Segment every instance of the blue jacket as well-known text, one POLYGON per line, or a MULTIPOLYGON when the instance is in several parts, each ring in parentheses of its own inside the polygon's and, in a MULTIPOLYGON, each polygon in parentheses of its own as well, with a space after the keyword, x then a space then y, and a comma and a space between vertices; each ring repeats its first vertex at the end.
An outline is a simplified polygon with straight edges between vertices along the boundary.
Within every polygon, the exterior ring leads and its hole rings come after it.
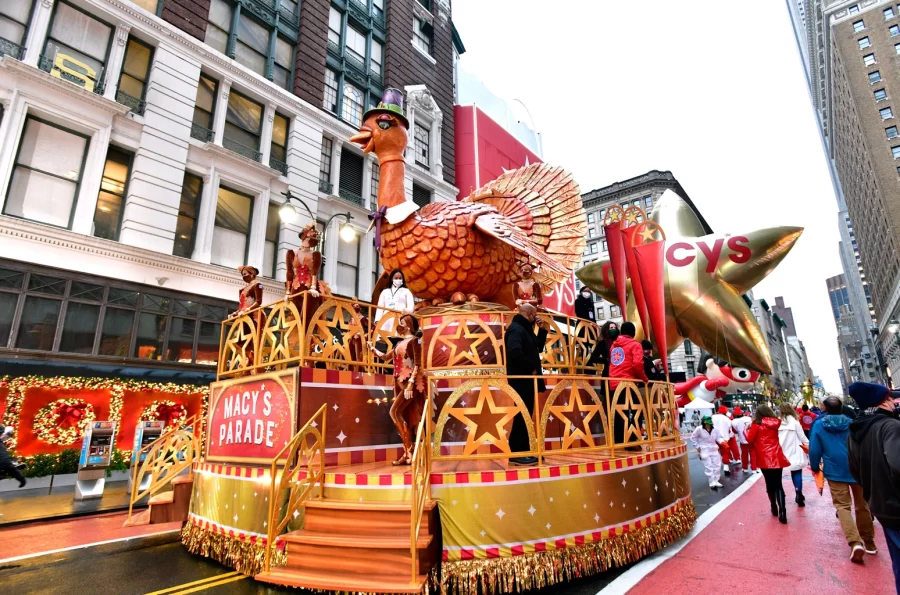
POLYGON ((848 450, 847 442, 851 419, 844 415, 835 415, 829 414, 822 417, 813 426, 811 431, 809 449, 810 468, 814 472, 820 471, 820 464, 824 461, 823 473, 827 480, 848 483, 857 483, 849 471, 848 450))

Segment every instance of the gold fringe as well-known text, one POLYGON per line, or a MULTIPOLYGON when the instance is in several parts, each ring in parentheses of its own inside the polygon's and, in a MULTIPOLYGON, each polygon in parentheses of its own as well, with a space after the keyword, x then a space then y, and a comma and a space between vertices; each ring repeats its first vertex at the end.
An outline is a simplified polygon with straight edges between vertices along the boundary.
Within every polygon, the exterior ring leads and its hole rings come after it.
POLYGON ((441 573, 441 595, 496 595, 544 588, 552 585, 595 574, 636 561, 672 543, 690 531, 697 517, 693 502, 688 503, 663 521, 612 538, 588 544, 551 551, 501 558, 443 562, 441 573))
MULTIPOLYGON (((201 528, 191 523, 186 523, 182 529, 181 538, 183 544, 189 552, 213 559, 246 575, 253 576, 263 571, 265 556, 265 547, 247 542, 201 528)), ((272 553, 272 566, 278 566, 286 563, 286 553, 277 549, 272 553)))

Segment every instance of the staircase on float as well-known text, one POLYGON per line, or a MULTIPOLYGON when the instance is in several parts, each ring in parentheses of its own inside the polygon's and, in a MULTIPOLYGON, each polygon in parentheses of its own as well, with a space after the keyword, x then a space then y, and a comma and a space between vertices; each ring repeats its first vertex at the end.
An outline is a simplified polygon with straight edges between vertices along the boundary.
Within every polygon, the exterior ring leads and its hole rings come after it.
POLYGON ((193 473, 176 476, 171 482, 173 490, 159 493, 151 497, 148 502, 148 508, 134 515, 123 526, 135 526, 151 524, 167 523, 177 521, 183 522, 187 520, 191 500, 193 484, 193 473))
POLYGON ((428 575, 441 556, 436 501, 426 502, 418 539, 419 575, 415 583, 411 583, 410 503, 358 502, 326 499, 306 501, 304 528, 281 536, 286 543, 287 564, 256 575, 256 580, 287 586, 334 591, 377 593, 419 593, 423 591, 428 575))

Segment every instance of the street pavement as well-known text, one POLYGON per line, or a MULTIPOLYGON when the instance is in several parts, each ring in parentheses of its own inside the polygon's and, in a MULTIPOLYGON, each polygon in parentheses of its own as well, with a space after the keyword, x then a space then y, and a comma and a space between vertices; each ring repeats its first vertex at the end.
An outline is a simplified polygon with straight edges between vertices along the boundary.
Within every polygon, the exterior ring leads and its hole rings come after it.
MULTIPOLYGON (((180 544, 177 531, 167 525, 166 532, 150 536, 135 536, 130 539, 6 562, 11 557, 26 555, 41 546, 27 545, 36 538, 30 534, 28 525, 0 531, 0 583, 5 593, 20 593, 50 595, 89 592, 104 592, 124 595, 152 593, 170 595, 195 592, 252 595, 302 592, 298 590, 266 586, 207 559, 189 554, 180 544)), ((746 480, 749 476, 739 472, 721 480, 726 487, 715 492, 708 488, 701 464, 693 453, 689 456, 693 496, 698 514, 702 514, 746 480)), ((544 595, 594 595, 629 568, 624 567, 591 577, 535 592, 544 595)), ((76 533, 82 534, 82 544, 103 541, 122 534, 112 530, 112 525, 125 518, 120 515, 106 515, 108 519, 84 531, 76 532, 73 528, 73 545, 79 544, 76 533)), ((669 592, 666 588, 662 591, 635 590, 634 593, 669 592)), ((740 549, 736 542, 730 542, 735 551, 740 549)), ((80 519, 70 523, 85 523, 88 519, 80 519)), ((718 557, 718 553, 714 547, 711 556, 718 557)), ((47 530, 54 530, 50 524, 45 524, 47 530)))

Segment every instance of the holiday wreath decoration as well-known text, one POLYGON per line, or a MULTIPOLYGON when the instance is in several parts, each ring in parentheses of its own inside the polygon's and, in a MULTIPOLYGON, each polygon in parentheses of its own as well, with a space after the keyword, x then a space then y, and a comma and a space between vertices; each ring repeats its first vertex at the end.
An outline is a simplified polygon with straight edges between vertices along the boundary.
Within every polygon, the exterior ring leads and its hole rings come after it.
POLYGON ((72 444, 81 438, 87 425, 95 419, 94 406, 80 399, 70 398, 63 398, 50 403, 41 408, 35 416, 33 423, 33 427, 36 437, 49 444, 65 446, 72 444))
POLYGON ((144 410, 141 415, 141 421, 161 421, 165 422, 167 428, 179 425, 185 421, 187 417, 187 410, 183 404, 168 400, 162 401, 155 401, 144 410))

